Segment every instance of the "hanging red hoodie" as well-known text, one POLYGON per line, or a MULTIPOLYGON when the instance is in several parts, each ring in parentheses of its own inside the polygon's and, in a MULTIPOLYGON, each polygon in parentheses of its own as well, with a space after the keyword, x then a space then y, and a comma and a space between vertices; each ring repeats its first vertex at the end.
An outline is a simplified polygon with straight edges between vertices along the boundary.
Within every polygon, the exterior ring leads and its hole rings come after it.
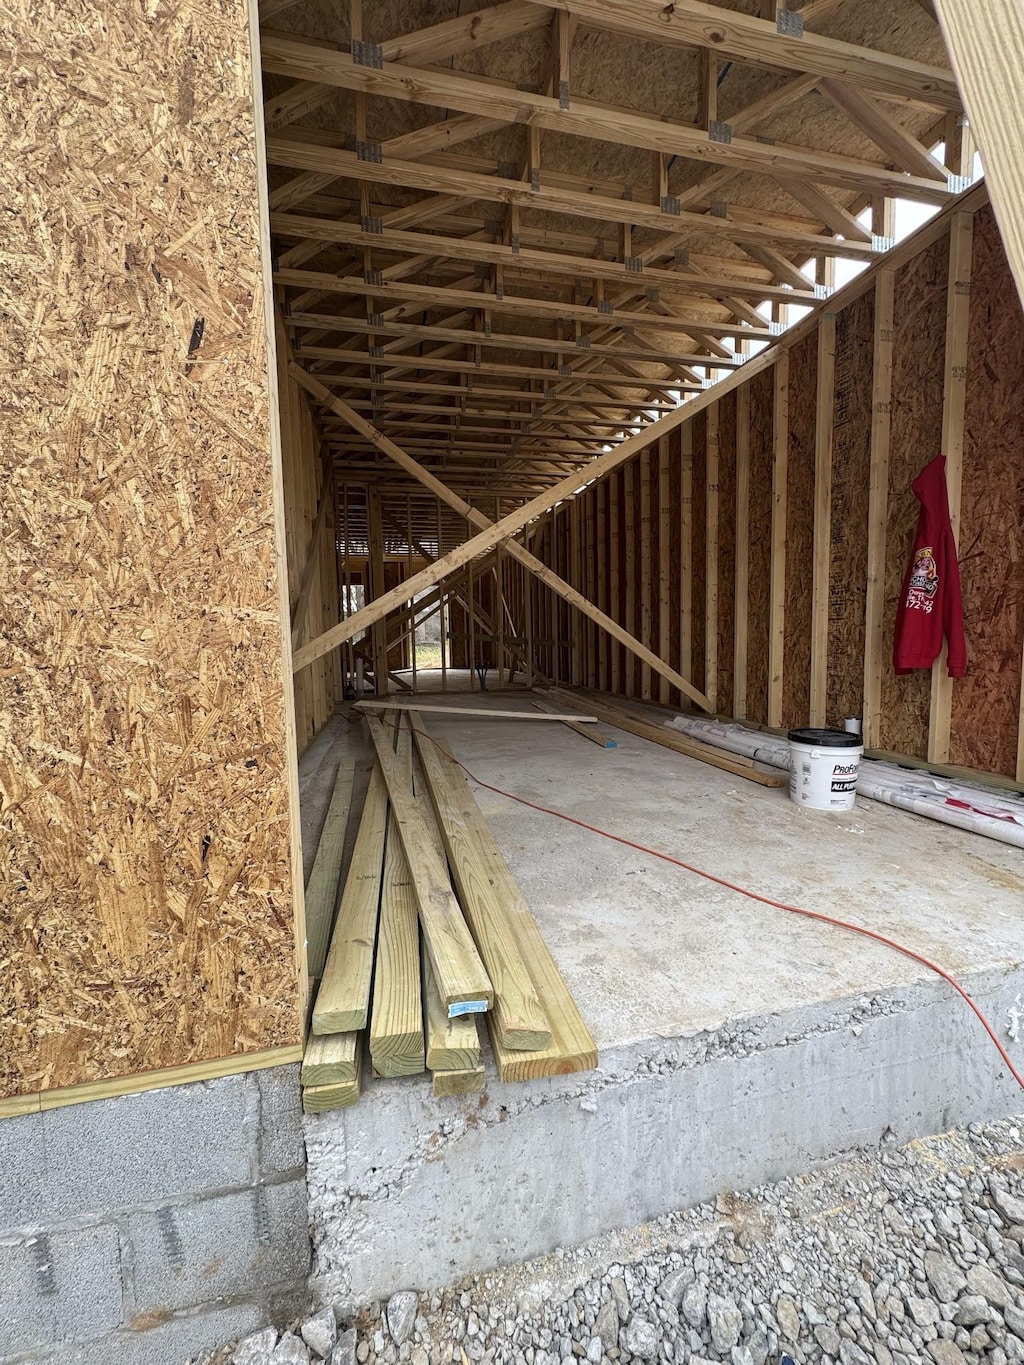
POLYGON ((962 677, 966 670, 966 650, 963 627, 961 591, 956 547, 949 515, 944 456, 936 456, 918 475, 912 486, 921 504, 912 557, 904 581, 896 618, 893 649, 893 663, 897 674, 905 674, 916 668, 929 668, 940 653, 944 634, 947 641, 947 664, 950 677, 962 677))

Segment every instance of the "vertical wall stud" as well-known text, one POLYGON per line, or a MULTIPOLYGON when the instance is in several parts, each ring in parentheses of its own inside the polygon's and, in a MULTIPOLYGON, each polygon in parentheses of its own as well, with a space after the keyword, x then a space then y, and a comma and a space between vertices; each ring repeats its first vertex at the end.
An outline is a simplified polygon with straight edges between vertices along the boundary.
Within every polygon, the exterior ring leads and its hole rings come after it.
POLYGON ((692 499, 692 471, 693 437, 692 422, 687 422, 680 429, 681 456, 680 461, 681 509, 680 561, 679 572, 680 594, 680 654, 679 673, 688 680, 692 676, 693 616, 692 592, 693 580, 692 570, 693 548, 692 499))
POLYGON ((720 403, 714 402, 706 411, 706 447, 705 608, 705 675, 704 690, 714 711, 717 705, 718 659, 718 600, 719 522, 720 403))
POLYGON ((781 727, 782 721, 784 653, 788 460, 789 424, 789 352, 784 350, 774 365, 774 396, 770 588, 768 723, 773 728, 781 727))
POLYGON ((894 326, 894 269, 882 269, 876 279, 874 306, 873 368, 867 539, 867 581, 866 586, 863 737, 866 748, 878 748, 881 737, 882 672, 885 655, 884 622, 884 591, 887 531, 894 326))
POLYGON ((812 579, 811 654, 810 661, 810 725, 820 727, 826 724, 831 541, 832 477, 835 383, 836 319, 833 313, 823 313, 820 318, 817 331, 817 383, 815 429, 815 466, 812 579))
MULTIPOLYGON (((652 452, 650 446, 642 452, 640 459, 640 533, 639 537, 641 612, 640 631, 639 638, 649 650, 653 644, 653 618, 652 614, 653 574, 651 502, 651 466, 652 452)), ((651 700, 651 667, 644 662, 641 666, 641 698, 651 700)), ((627 553, 631 553, 631 548, 627 545, 627 553)))
POLYGON ((739 719, 745 718, 747 711, 747 672, 749 593, 749 514, 750 492, 750 385, 746 382, 736 390, 736 502, 734 620, 734 661, 733 665, 734 715, 739 719))
MULTIPOLYGON (((671 506, 668 492, 669 478, 669 436, 661 436, 658 443, 658 510, 659 528, 658 539, 659 573, 658 591, 659 595, 658 652, 663 661, 670 659, 670 625, 671 591, 670 560, 671 506)), ((663 706, 669 703, 669 684, 666 678, 660 676, 658 686, 658 700, 663 706)))

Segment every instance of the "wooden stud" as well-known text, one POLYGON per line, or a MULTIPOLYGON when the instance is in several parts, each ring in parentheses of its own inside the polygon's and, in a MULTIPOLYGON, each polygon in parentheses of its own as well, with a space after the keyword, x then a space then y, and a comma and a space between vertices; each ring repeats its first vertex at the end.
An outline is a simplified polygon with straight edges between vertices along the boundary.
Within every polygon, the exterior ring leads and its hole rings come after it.
POLYGON ((886 542, 887 534, 894 328, 895 270, 887 269, 880 272, 875 283, 872 398, 867 533, 867 578, 866 583, 863 738, 866 748, 877 748, 881 738, 882 712, 882 681, 886 648, 884 631, 886 542))
MULTIPOLYGON (((371 486, 367 493, 370 556, 368 561, 369 579, 368 601, 375 601, 385 595, 384 550, 380 494, 376 486, 371 486)), ((378 617, 371 627, 372 652, 374 676, 374 690, 377 696, 388 695, 388 678, 386 638, 386 625, 383 617, 378 617)))
POLYGON ((720 405, 716 403, 708 408, 706 417, 705 574, 705 690, 712 711, 716 710, 718 672, 719 512, 719 474, 720 452, 719 427, 720 405))
POLYGON ((322 1035, 363 1029, 367 1024, 377 929, 387 821, 387 795, 383 777, 376 764, 368 788, 327 958, 313 1012, 312 1029, 314 1034, 322 1035))
MULTIPOLYGON (((608 567, 608 527, 612 480, 597 486, 596 493, 598 502, 597 523, 597 582, 598 586, 597 601, 602 610, 608 610, 611 600, 611 590, 608 567)), ((610 688, 611 674, 609 664, 609 641, 606 633, 601 632, 598 641, 598 686, 602 689, 610 688)))
POLYGON ((486 1074, 484 1066, 481 1064, 477 1067, 464 1070, 437 1070, 432 1075, 432 1093, 435 1098, 454 1097, 482 1093, 486 1087, 486 1074))
POLYGON ((493 989, 451 889, 447 871, 433 846, 422 815, 409 791, 389 741, 390 732, 379 718, 371 715, 366 719, 388 789, 393 815, 411 875, 425 940, 442 998, 447 1007, 463 1003, 490 1008, 494 1000, 493 989))
MULTIPOLYGON (((582 566, 582 521, 583 505, 577 497, 570 505, 569 513, 570 523, 570 565, 569 578, 573 586, 582 593, 584 588, 582 566)), ((576 686, 582 684, 583 652, 583 624, 585 619, 577 610, 571 613, 571 643, 570 677, 576 686)))
MULTIPOLYGON (((670 630, 672 591, 670 554, 671 532, 671 504, 669 494, 670 468, 669 437, 661 437, 658 444, 658 603, 658 651, 662 658, 670 658, 670 630)), ((658 699, 661 705, 668 705, 670 696, 670 685, 667 679, 660 677, 658 687, 658 699)))
MULTIPOLYGON (((653 643, 652 591, 653 587, 651 492, 651 451, 649 447, 640 454, 640 530, 638 546, 640 559, 640 623, 639 636, 643 644, 650 650, 653 643)), ((641 666, 641 697, 650 701, 652 695, 650 666, 645 662, 641 666)))
MULTIPOLYGON (((620 564, 625 563, 624 603, 625 625, 630 635, 635 637, 638 633, 638 599, 634 560, 638 529, 637 464, 631 461, 623 468, 623 498, 626 521, 622 558, 613 563, 612 572, 617 578, 621 573, 620 564)), ((613 685, 612 692, 624 691, 626 695, 634 695, 636 690, 633 660, 625 660, 624 680, 618 689, 613 685)))
POLYGON ((518 948, 503 904, 508 879, 483 851, 474 836, 477 808, 464 781, 453 780, 451 766, 441 754, 416 711, 410 717, 429 795, 459 898, 494 989, 493 1027, 504 1046, 519 1050, 540 1050, 550 1043, 550 1025, 518 948))
POLYGON ((743 385, 736 392, 736 501, 734 614, 733 713, 738 720, 747 716, 747 668, 749 613, 750 459, 750 385, 743 385))
POLYGON ((425 1014, 426 1066, 431 1071, 462 1071, 476 1069, 480 1064, 480 1046, 477 1022, 474 1016, 467 1015, 450 1018, 441 1000, 428 956, 424 950, 421 958, 425 1014))
POLYGON ((375 714, 391 712, 421 712, 429 714, 473 716, 476 720, 497 719, 507 719, 532 721, 543 720, 562 721, 566 719, 580 720, 577 716, 566 717, 559 715, 537 715, 530 711, 497 709, 485 706, 438 706, 422 703, 417 697, 405 700, 385 701, 365 701, 356 703, 356 709, 362 713, 375 714))
POLYGON ((784 650, 787 516, 789 377, 789 350, 781 352, 774 368, 774 387, 771 538, 770 591, 768 725, 778 729, 782 724, 784 650))
MULTIPOLYGON (((617 473, 609 482, 609 563, 608 568, 609 590, 609 615, 618 622, 622 619, 622 597, 623 577, 620 568, 622 550, 621 531, 623 516, 622 480, 617 473)), ((610 646, 610 690, 617 693, 622 690, 622 678, 623 662, 622 652, 613 642, 610 646)), ((625 514, 628 520, 629 512, 628 492, 625 496, 625 514)), ((629 528, 627 519, 626 542, 629 543, 629 528)), ((627 583, 632 575, 626 575, 627 583)))
MULTIPOLYGON (((946 482, 950 516, 954 538, 959 544, 961 496, 965 432, 964 425, 967 379, 973 227, 973 213, 957 213, 951 223, 947 291, 942 427, 942 450, 946 458, 946 482)), ((927 757, 932 762, 948 762, 950 754, 950 729, 953 682, 947 672, 947 651, 944 643, 941 654, 932 666, 927 757)))
MULTIPOLYGON (((617 742, 613 739, 589 724, 582 724, 578 722, 583 718, 577 717, 569 718, 565 716, 560 716, 561 723, 581 736, 603 748, 617 748, 617 742)), ((555 712, 556 708, 544 701, 534 698, 531 703, 536 709, 550 713, 555 712)))
POLYGON ((836 320, 834 313, 823 313, 819 322, 817 340, 817 380, 815 422, 815 467, 813 540, 809 722, 812 727, 826 726, 831 546, 832 476, 835 388, 836 320))
POLYGON ((692 424, 687 424, 680 433, 681 451, 680 463, 681 511, 680 561, 679 572, 680 594, 680 671, 687 677, 692 673, 693 639, 693 505, 692 488, 693 433, 692 424))
POLYGON ((359 1034, 352 1031, 324 1036, 311 1036, 307 1042, 300 1072, 300 1081, 303 1086, 327 1085, 355 1081, 358 1069, 359 1034))
POLYGON ((356 1074, 353 1080, 337 1083, 303 1087, 301 1100, 303 1111, 307 1113, 320 1113, 335 1109, 350 1107, 358 1101, 361 1091, 362 1069, 362 1048, 357 1046, 356 1053, 356 1074))

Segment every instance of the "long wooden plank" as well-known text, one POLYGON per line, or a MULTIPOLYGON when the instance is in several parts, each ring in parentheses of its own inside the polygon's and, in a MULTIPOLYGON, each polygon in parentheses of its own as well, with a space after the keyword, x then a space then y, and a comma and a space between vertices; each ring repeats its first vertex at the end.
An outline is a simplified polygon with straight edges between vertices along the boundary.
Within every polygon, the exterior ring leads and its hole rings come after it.
POLYGON ((717 708, 718 652, 719 548, 719 470, 720 456, 719 423, 720 405, 716 403, 707 409, 706 424, 705 488, 705 690, 713 711, 717 708))
MULTIPOLYGON (((765 787, 780 788, 788 785, 788 777, 762 771, 751 762, 736 755, 729 755, 671 729, 641 719, 611 704, 596 703, 591 697, 579 698, 578 704, 591 706, 605 722, 647 740, 765 787)), ((549 691, 562 703, 573 705, 573 696, 556 688, 549 691)))
POLYGON ((358 1047, 356 1053, 356 1074, 354 1079, 344 1082, 304 1087, 302 1091, 302 1108, 305 1113, 320 1113, 335 1109, 350 1107, 358 1101, 361 1093, 363 1058, 363 1049, 358 1047))
POLYGON ((387 790, 379 767, 375 765, 367 792, 330 946, 312 1016, 313 1034, 327 1035, 365 1028, 368 1020, 374 955, 376 941, 387 823, 387 790))
MULTIPOLYGON (((951 524, 955 540, 959 543, 961 496, 964 451, 973 229, 973 214, 955 214, 951 227, 948 270, 941 449, 946 457, 946 482, 951 524)), ((948 675, 946 643, 931 669, 928 746, 927 755, 931 762, 947 762, 950 755, 950 733, 953 681, 948 675)))
MULTIPOLYGON (((399 834, 395 798, 393 792, 383 876, 379 932, 374 975, 373 998, 369 1035, 369 1049, 375 1073, 389 1077, 422 1073, 425 1059, 417 898, 405 846, 399 834)), ((407 730, 397 731, 397 752, 390 749, 394 729, 375 721, 382 732, 373 739, 387 751, 391 775, 384 774, 390 788, 408 803, 412 801, 411 741, 407 730)))
POLYGON ((815 427, 815 466, 812 568, 812 592, 809 720, 811 726, 822 727, 826 724, 828 665, 828 637, 830 586, 833 439, 835 390, 836 319, 834 313, 823 313, 819 322, 817 348, 817 381, 815 427))
POLYGON ((462 1070, 448 1069, 434 1071, 432 1081, 432 1094, 436 1097, 454 1097, 482 1093, 487 1085, 485 1067, 481 1064, 473 1068, 462 1070))
MULTIPOLYGON (((568 728, 602 748, 608 749, 617 747, 617 742, 603 732, 578 723, 579 717, 560 716, 556 717, 568 728)), ((532 702, 533 706, 542 711, 553 714, 558 710, 545 701, 535 698, 532 702)))
POLYGON ((505 908, 508 878, 496 879, 493 859, 485 859, 471 831, 477 810, 464 781, 453 780, 451 765, 446 762, 416 711, 410 714, 417 750, 459 898, 494 990, 493 1029, 506 1047, 518 1050, 537 1050, 547 1046, 551 1036, 550 1025, 527 968, 518 950, 505 908))
POLYGON ((680 670, 686 677, 691 675, 693 658, 693 425, 689 422, 680 432, 680 557, 679 572, 680 594, 680 670))
POLYGON ((337 899, 346 829, 351 803, 354 769, 353 762, 347 761, 339 765, 334 788, 305 893, 307 940, 307 953, 310 977, 319 978, 323 972, 337 899))
POLYGON ((872 397, 867 532, 867 581, 866 585, 863 736, 866 747, 876 748, 880 742, 882 715, 882 681, 886 647, 884 632, 886 543, 890 451, 894 324, 895 271, 890 269, 879 273, 875 284, 872 397))
POLYGON ((358 1069, 359 1034, 353 1031, 323 1036, 312 1035, 307 1042, 300 1072, 300 1082, 304 1086, 332 1085, 356 1080, 358 1069))
POLYGON ((412 699, 381 702, 367 700, 355 703, 355 709, 373 713, 391 711, 417 711, 434 714, 471 716, 477 719, 507 719, 524 720, 579 721, 583 723, 596 723, 596 717, 539 713, 528 711, 492 709, 486 707, 446 706, 436 706, 422 703, 417 697, 412 699))
POLYGON ((509 1049, 492 1028, 491 1040, 501 1081, 526 1080, 593 1069, 599 1063, 596 1045, 527 905, 462 774, 449 747, 443 741, 435 741, 436 746, 451 766, 453 784, 461 784, 460 808, 479 855, 502 886, 502 898, 521 957, 528 964, 530 975, 550 1022, 551 1040, 546 1048, 530 1052, 509 1049))
POLYGON ((429 959, 424 950, 422 957, 423 989, 425 1012, 426 1064, 430 1071, 463 1071, 472 1070, 480 1066, 480 1046, 477 1021, 471 1014, 450 1019, 439 994, 429 959))
POLYGON ((394 819, 409 867, 426 944, 443 1002, 451 1013, 452 1006, 469 1005, 477 1010, 492 1008, 494 1001, 494 990, 451 888, 447 872, 434 847, 422 816, 404 780, 389 742, 389 731, 378 716, 368 715, 366 719, 388 789, 394 819))
POLYGON ((782 725, 783 677, 784 664, 787 515, 787 496, 789 408, 789 351, 781 353, 774 369, 774 395, 770 582, 768 725, 776 728, 782 725))
POLYGON ((749 609, 749 532, 750 510, 750 388, 748 384, 737 391, 736 404, 736 477, 734 613, 733 714, 738 719, 745 719, 747 711, 747 672, 749 609))

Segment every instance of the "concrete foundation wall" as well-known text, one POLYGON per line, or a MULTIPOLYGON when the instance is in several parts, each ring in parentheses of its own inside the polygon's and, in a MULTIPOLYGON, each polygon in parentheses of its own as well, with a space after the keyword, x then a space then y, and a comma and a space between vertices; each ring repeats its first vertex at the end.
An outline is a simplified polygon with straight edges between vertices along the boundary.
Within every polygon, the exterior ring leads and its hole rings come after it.
POLYGON ((0 1363, 58 1360, 67 1365, 175 1365, 272 1320, 291 1316, 306 1302, 309 1238, 297 1067, 289 1066, 56 1109, 0 1122, 0 1363))
MULTIPOLYGON (((407 1287, 423 1290, 698 1203, 724 1190, 741 1189, 807 1170, 842 1151, 894 1137, 903 1140, 1018 1111, 1021 1097, 976 1019, 947 986, 933 982, 737 1021, 715 1031, 606 1051, 597 1073, 515 1085, 490 1084, 485 1094, 460 1101, 435 1101, 421 1078, 373 1084, 358 1107, 305 1119, 315 1254, 314 1291, 344 1309, 407 1287)), ((1004 1037, 1008 1011, 1024 985, 1024 972, 1017 970, 972 975, 966 984, 1004 1037)), ((1010 1044, 1016 1058, 1024 1045, 1010 1044)))

